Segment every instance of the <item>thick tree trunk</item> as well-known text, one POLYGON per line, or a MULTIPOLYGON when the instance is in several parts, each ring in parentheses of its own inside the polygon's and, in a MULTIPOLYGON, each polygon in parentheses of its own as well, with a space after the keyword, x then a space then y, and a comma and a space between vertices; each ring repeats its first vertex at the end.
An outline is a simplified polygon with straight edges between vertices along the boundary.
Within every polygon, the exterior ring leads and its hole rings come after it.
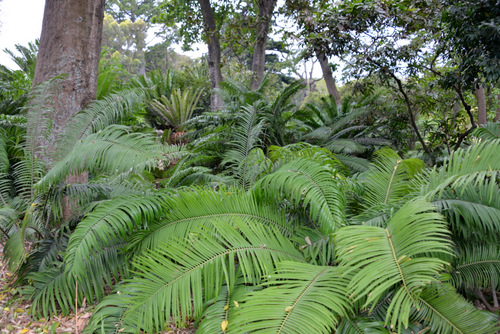
POLYGON ((328 60, 324 53, 316 49, 315 51, 316 55, 321 67, 323 75, 329 94, 332 95, 337 105, 341 104, 340 96, 336 86, 330 66, 328 64, 328 60))
POLYGON ((265 55, 269 29, 272 16, 276 4, 276 0, 258 0, 259 15, 256 29, 257 31, 256 38, 256 42, 254 46, 254 50, 252 66, 252 70, 251 89, 257 89, 260 85, 264 76, 265 66, 265 55))
POLYGON ((209 0, 198 0, 201 7, 202 14, 205 28, 206 42, 208 46, 208 59, 209 73, 212 91, 211 94, 211 108, 213 111, 221 109, 223 105, 223 102, 219 95, 213 90, 218 88, 223 79, 221 71, 221 49, 219 41, 218 33, 215 22, 214 14, 209 0))
POLYGON ((52 128, 49 137, 41 140, 39 144, 45 147, 46 155, 42 157, 49 165, 53 162, 52 158, 57 140, 64 131, 71 118, 77 113, 88 103, 95 98, 101 46, 101 40, 105 0, 46 0, 36 70, 33 82, 34 85, 60 75, 66 75, 60 92, 55 100, 51 117, 52 121, 52 128))
POLYGON ((478 119, 477 124, 485 124, 487 123, 487 119, 486 100, 485 91, 483 86, 477 86, 475 90, 475 96, 477 101, 478 111, 478 119))

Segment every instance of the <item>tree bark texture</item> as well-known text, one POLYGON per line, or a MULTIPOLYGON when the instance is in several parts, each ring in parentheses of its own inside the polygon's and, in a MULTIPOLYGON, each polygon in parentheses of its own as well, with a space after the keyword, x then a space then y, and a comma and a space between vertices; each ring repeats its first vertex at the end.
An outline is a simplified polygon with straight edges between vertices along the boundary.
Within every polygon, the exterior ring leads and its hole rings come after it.
POLYGON ((95 98, 100 54, 105 0, 46 0, 36 69, 33 84, 35 85, 59 75, 66 75, 62 85, 62 89, 55 100, 53 108, 51 133, 48 138, 42 139, 40 144, 44 146, 47 154, 44 159, 50 166, 52 162, 51 157, 54 152, 55 144, 65 129, 71 118, 87 104, 95 98))
POLYGON ((483 86, 477 86, 474 93, 477 101, 478 111, 478 119, 477 124, 486 124, 487 122, 486 98, 485 94, 485 90, 483 86))
POLYGON ((221 109, 223 105, 223 102, 219 95, 213 90, 218 88, 223 79, 221 71, 221 49, 219 39, 219 34, 216 25, 213 11, 209 0, 198 0, 201 8, 205 29, 206 40, 208 47, 208 59, 209 73, 212 91, 211 94, 211 110, 213 111, 221 109))
POLYGON ((257 89, 260 85, 264 76, 265 66, 265 59, 266 47, 271 19, 276 5, 276 0, 257 0, 259 10, 256 31, 256 42, 254 46, 254 50, 252 66, 252 70, 251 89, 257 89))
POLYGON ((320 65, 327 88, 330 95, 332 95, 337 105, 339 105, 341 102, 340 96, 338 91, 336 85, 330 66, 328 64, 328 60, 324 53, 323 53, 316 48, 315 52, 320 65))
POLYGON ((497 97, 498 106, 496 112, 495 121, 498 122, 500 121, 500 94, 498 94, 497 97))

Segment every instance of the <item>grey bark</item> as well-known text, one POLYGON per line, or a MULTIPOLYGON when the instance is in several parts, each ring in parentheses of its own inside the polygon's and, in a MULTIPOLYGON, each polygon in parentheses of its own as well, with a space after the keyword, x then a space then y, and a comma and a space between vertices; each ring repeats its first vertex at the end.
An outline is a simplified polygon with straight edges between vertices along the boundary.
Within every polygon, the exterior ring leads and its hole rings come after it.
POLYGON ((496 122, 500 121, 500 94, 498 94, 497 97, 498 106, 497 109, 495 119, 496 122))
POLYGON ((478 119, 477 124, 486 124, 487 122, 486 98, 485 94, 485 90, 483 86, 477 86, 474 93, 477 101, 478 111, 478 119))
POLYGON ((254 47, 252 70, 251 89, 257 89, 260 85, 264 76, 265 66, 265 57, 266 47, 270 25, 275 6, 276 6, 276 0, 258 0, 257 2, 259 11, 256 32, 256 41, 254 47))
POLYGON ((337 105, 341 104, 341 99, 334 79, 333 74, 329 65, 328 64, 328 60, 324 53, 316 49, 315 51, 316 55, 321 67, 322 71, 323 77, 325 81, 329 94, 332 95, 337 105))
POLYGON ((53 162, 53 156, 57 141, 66 128, 71 118, 95 97, 100 53, 105 0, 46 0, 36 69, 33 84, 35 85, 59 75, 66 75, 61 90, 54 101, 53 112, 50 116, 52 121, 52 128, 49 137, 44 139, 40 138, 40 143, 45 149, 46 156, 42 157, 49 165, 53 162))
POLYGON ((211 85, 211 108, 213 111, 221 109, 223 105, 223 102, 219 95, 214 90, 219 88, 220 84, 223 80, 221 70, 221 49, 218 35, 219 35, 216 25, 213 11, 209 0, 198 0, 201 8, 204 24, 206 42, 208 47, 208 59, 209 73, 211 85))

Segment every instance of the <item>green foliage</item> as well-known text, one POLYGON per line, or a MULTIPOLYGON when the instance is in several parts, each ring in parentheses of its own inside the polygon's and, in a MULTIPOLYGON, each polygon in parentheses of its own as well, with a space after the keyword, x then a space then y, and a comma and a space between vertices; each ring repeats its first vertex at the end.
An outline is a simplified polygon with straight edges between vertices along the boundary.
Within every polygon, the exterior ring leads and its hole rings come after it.
POLYGON ((150 107, 156 112, 169 127, 180 130, 186 121, 190 119, 196 107, 202 91, 194 92, 188 89, 182 92, 178 89, 172 91, 170 96, 168 98, 163 95, 158 100, 154 100, 150 103, 150 107))

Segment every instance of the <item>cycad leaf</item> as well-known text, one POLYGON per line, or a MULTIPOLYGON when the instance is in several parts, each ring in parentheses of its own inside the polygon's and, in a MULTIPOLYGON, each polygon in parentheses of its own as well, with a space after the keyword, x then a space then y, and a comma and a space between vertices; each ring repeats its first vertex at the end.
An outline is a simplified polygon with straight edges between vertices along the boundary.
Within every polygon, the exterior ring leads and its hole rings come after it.
POLYGON ((193 232, 191 237, 186 240, 171 241, 145 253, 134 260, 136 271, 133 279, 127 281, 120 287, 123 297, 116 301, 115 306, 127 308, 123 316, 124 323, 133 323, 138 330, 149 332, 161 329, 171 318, 176 324, 181 321, 183 316, 200 317, 204 303, 218 295, 223 284, 234 280, 236 276, 236 263, 238 263, 245 283, 258 284, 262 276, 272 274, 276 263, 286 260, 303 261, 301 256, 289 240, 280 234, 277 229, 269 228, 259 224, 248 224, 239 220, 232 224, 219 222, 214 225, 214 231, 204 228, 193 232))
POLYGON ((468 184, 476 185, 482 182, 487 178, 496 179, 500 173, 500 159, 498 155, 500 151, 500 139, 485 141, 471 146, 466 149, 462 149, 452 152, 448 160, 440 168, 434 167, 421 181, 422 187, 421 194, 431 198, 442 193, 448 187, 460 188, 468 184))
POLYGON ((476 288, 479 287, 490 289, 494 286, 495 290, 500 290, 500 248, 497 243, 489 246, 483 245, 471 245, 459 248, 457 257, 452 263, 450 274, 453 282, 456 287, 476 288))
POLYGON ((69 240, 65 258, 66 270, 67 274, 80 276, 88 274, 95 271, 102 272, 102 263, 89 264, 92 255, 100 253, 109 247, 112 247, 121 242, 128 239, 128 235, 137 227, 155 221, 162 213, 162 207, 165 201, 165 194, 158 193, 146 197, 142 196, 132 195, 115 198, 109 201, 101 203, 94 211, 85 216, 71 235, 69 240))
POLYGON ((228 333, 240 333, 244 332, 259 333, 331 333, 338 321, 339 317, 346 314, 349 309, 349 301, 345 293, 347 288, 348 280, 343 278, 336 267, 316 266, 304 263, 285 261, 279 263, 276 274, 271 275, 270 282, 264 284, 265 289, 252 293, 247 297, 234 314, 234 321, 230 316, 228 326, 228 333))
POLYGON ((232 190, 217 192, 199 189, 195 192, 187 191, 181 192, 167 199, 164 210, 165 214, 162 219, 149 225, 147 230, 135 232, 132 243, 140 249, 154 249, 161 243, 174 238, 182 239, 188 236, 191 231, 198 226, 210 226, 217 221, 223 221, 230 222, 239 219, 257 224, 262 224, 277 227, 287 236, 291 235, 292 229, 287 222, 284 213, 273 207, 259 204, 253 196, 237 190, 232 190))
POLYGON ((314 222, 318 221, 323 233, 327 234, 331 233, 340 227, 344 222, 345 203, 346 199, 334 174, 331 169, 309 160, 299 158, 294 161, 286 164, 277 169, 275 172, 263 178, 256 183, 254 187, 254 192, 271 200, 275 200, 283 198, 289 199, 297 205, 303 202, 303 206, 309 206, 310 210, 310 216, 314 222))
POLYGON ((389 221, 386 228, 371 226, 351 226, 341 228, 336 234, 337 254, 346 273, 355 274, 349 285, 349 292, 357 299, 366 296, 366 306, 377 301, 391 288, 397 288, 388 311, 386 321, 395 326, 408 325, 409 315, 412 307, 417 307, 418 298, 425 286, 435 281, 437 273, 441 271, 443 266, 446 262, 438 258, 429 257, 429 254, 450 254, 450 242, 447 238, 449 233, 446 229, 442 216, 434 212, 431 204, 420 199, 406 203, 389 221))
POLYGON ((497 325, 498 317, 491 313, 479 310, 465 300, 463 297, 456 293, 453 287, 447 284, 434 285, 434 284, 425 289, 420 296, 420 310, 416 317, 422 321, 429 324, 433 333, 440 334, 481 334, 496 333, 498 329, 497 325))
POLYGON ((60 182, 69 174, 78 175, 84 171, 95 173, 103 172, 114 173, 120 173, 131 170, 136 171, 140 171, 152 166, 159 160, 163 159, 164 147, 156 142, 154 137, 139 133, 129 133, 126 127, 113 125, 108 127, 102 131, 88 136, 78 143, 75 147, 63 160, 59 161, 37 185, 38 189, 45 189, 60 182))

